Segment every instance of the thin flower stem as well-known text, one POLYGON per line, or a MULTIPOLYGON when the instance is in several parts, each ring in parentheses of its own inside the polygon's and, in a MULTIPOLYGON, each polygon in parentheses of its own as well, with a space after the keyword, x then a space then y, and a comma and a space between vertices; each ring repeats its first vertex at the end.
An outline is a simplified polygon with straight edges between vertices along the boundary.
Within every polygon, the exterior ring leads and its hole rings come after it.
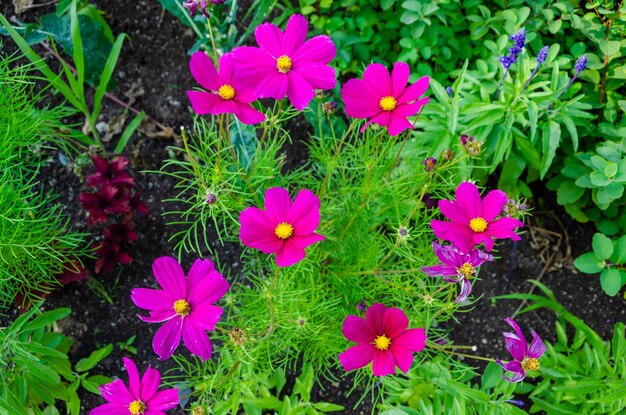
POLYGON ((473 359, 486 361, 495 363, 495 359, 491 358, 463 353, 456 352, 452 350, 448 347, 445 347, 436 343, 431 342, 427 342, 427 345, 429 348, 453 355, 460 356, 473 359))
POLYGON ((214 58, 217 64, 219 61, 219 55, 217 51, 216 44, 214 38, 210 16, 206 13, 207 23, 207 24, 209 31, 210 38, 214 55, 214 58))
POLYGON ((192 167, 196 176, 200 182, 204 190, 208 192, 209 188, 205 182, 203 177, 197 164, 194 156, 190 149, 188 144, 184 127, 181 127, 181 136, 183 141, 184 147, 192 167))
POLYGON ((270 324, 265 334, 259 341, 263 341, 272 333, 275 328, 273 301, 272 293, 279 273, 279 269, 276 265, 276 270, 267 292, 266 295, 268 301, 270 316, 270 324))
POLYGON ((345 141, 351 132, 356 122, 352 122, 347 130, 344 134, 341 140, 336 148, 335 153, 329 167, 320 190, 319 194, 320 199, 324 193, 330 177, 331 172, 331 168, 334 164, 345 141))

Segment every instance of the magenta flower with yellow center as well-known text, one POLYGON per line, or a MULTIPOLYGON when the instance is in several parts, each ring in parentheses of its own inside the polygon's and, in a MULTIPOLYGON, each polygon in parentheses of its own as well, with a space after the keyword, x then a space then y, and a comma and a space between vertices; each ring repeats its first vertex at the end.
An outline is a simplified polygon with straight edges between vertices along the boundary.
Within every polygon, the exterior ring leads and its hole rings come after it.
POLYGON ((387 308, 384 304, 376 303, 367 309, 365 319, 349 314, 343 322, 343 334, 349 340, 358 344, 349 348, 338 357, 344 369, 349 371, 364 367, 372 361, 372 371, 375 376, 383 376, 395 373, 396 366, 406 374, 413 363, 413 353, 422 351, 425 346, 426 336, 423 328, 414 328, 408 329, 408 319, 402 310, 393 307, 387 308))
POLYGON ((493 256, 485 253, 476 249, 472 249, 469 253, 465 253, 453 246, 443 246, 433 241, 433 251, 442 264, 426 267, 422 267, 423 272, 432 277, 442 276, 445 282, 454 282, 461 283, 460 292, 455 302, 458 303, 463 302, 471 293, 472 286, 470 278, 476 274, 476 269, 485 262, 493 260, 493 256))
POLYGON ((102 396, 108 403, 99 406, 90 411, 88 415, 164 415, 166 411, 176 406, 179 402, 178 389, 169 389, 158 391, 161 381, 161 376, 158 371, 149 367, 141 378, 136 365, 131 359, 123 358, 125 368, 129 376, 128 388, 120 379, 98 387, 102 396))
POLYGON ((477 187, 472 182, 463 182, 456 188, 456 200, 439 200, 438 205, 443 215, 452 221, 431 220, 431 224, 434 234, 441 240, 451 241, 461 251, 468 253, 476 246, 482 243, 488 252, 494 248, 494 239, 508 238, 515 241, 522 239, 515 232, 516 228, 523 227, 523 223, 516 219, 508 217, 497 218, 502 212, 508 200, 506 193, 500 190, 490 191, 482 200, 477 187))
POLYGON ((371 64, 365 69, 362 80, 352 79, 343 85, 341 92, 347 115, 354 118, 369 118, 368 122, 360 129, 362 133, 372 122, 385 127, 390 135, 395 136, 408 129, 412 129, 413 125, 407 118, 418 113, 425 104, 429 101, 428 97, 418 99, 428 89, 430 78, 424 75, 413 84, 406 87, 410 76, 409 65, 403 62, 396 62, 390 75, 384 65, 376 63, 371 64))
POLYGON ((181 266, 173 257, 159 257, 153 263, 153 273, 162 290, 143 288, 132 289, 131 298, 136 306, 150 311, 150 316, 139 316, 141 320, 151 323, 165 323, 157 332, 153 340, 153 348, 162 361, 169 358, 180 343, 181 335, 185 345, 190 352, 206 360, 211 358, 212 345, 206 331, 213 331, 223 312, 221 307, 214 305, 229 290, 229 284, 215 268, 214 264, 208 259, 197 259, 192 266, 187 278, 181 266))
POLYGON ((315 233, 320 221, 320 202, 317 196, 311 191, 304 189, 299 192, 293 203, 286 189, 282 188, 271 188, 266 191, 265 198, 265 211, 255 207, 250 207, 241 212, 239 217, 240 223, 240 239, 245 246, 258 249, 267 254, 276 253, 276 264, 281 267, 291 266, 303 259, 306 255, 305 248, 312 244, 325 240, 324 236, 315 233))
POLYGON ((540 367, 539 359, 546 350, 546 346, 536 332, 531 331, 533 338, 532 343, 528 343, 520 328, 512 318, 508 318, 504 320, 515 330, 515 333, 507 332, 503 333, 505 340, 506 347, 514 360, 507 363, 504 363, 498 359, 495 361, 505 370, 514 374, 509 377, 504 374, 503 379, 512 382, 518 382, 524 379, 528 370, 537 371, 540 367))
POLYGON ((198 114, 214 114, 233 113, 243 124, 255 124, 265 120, 265 115, 249 104, 257 99, 251 89, 242 87, 237 81, 234 75, 235 70, 232 55, 228 53, 223 55, 220 59, 219 74, 215 69, 209 57, 204 52, 197 52, 192 55, 190 63, 190 69, 194 78, 206 91, 191 90, 187 91, 193 110, 198 114))
POLYGON ((302 15, 297 14, 290 17, 284 32, 270 22, 259 25, 255 31, 255 37, 259 47, 244 46, 236 48, 232 52, 236 65, 236 74, 242 85, 254 91, 258 98, 272 98, 279 100, 287 96, 294 107, 298 110, 304 109, 315 96, 315 89, 329 90, 336 86, 336 70, 328 65, 334 58, 336 53, 335 45, 328 35, 316 36, 307 41, 308 23, 302 15))

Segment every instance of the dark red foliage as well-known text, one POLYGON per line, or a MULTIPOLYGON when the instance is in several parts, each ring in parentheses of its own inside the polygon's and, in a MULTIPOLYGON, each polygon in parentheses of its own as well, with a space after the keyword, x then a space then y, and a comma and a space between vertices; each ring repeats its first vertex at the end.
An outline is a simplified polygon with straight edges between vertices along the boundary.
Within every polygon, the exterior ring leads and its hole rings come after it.
POLYGON ((130 212, 129 198, 124 196, 124 192, 119 192, 120 189, 112 185, 104 185, 96 192, 80 192, 79 199, 84 209, 88 211, 88 226, 91 227, 96 224, 106 222, 109 214, 124 214, 130 212))
POLYGON ((95 252, 98 257, 95 266, 95 272, 98 273, 102 272, 107 273, 111 271, 117 264, 128 264, 132 262, 133 258, 127 252, 123 251, 120 245, 105 241, 98 246, 95 252))
POLYGON ((137 240, 138 238, 137 234, 134 230, 135 224, 130 218, 130 216, 125 216, 121 222, 119 223, 109 225, 104 231, 103 235, 105 241, 113 244, 120 245, 126 243, 131 243, 137 240))
POLYGON ((81 281, 87 278, 88 272, 78 260, 73 260, 63 265, 64 271, 56 277, 60 284, 65 285, 69 284, 69 283, 81 281))
POLYGON ((104 158, 97 155, 92 155, 91 158, 96 172, 88 176, 87 177, 87 184, 92 187, 96 188, 100 186, 108 185, 121 186, 134 186, 136 181, 124 170, 129 163, 129 160, 123 157, 115 157, 110 163, 104 158))

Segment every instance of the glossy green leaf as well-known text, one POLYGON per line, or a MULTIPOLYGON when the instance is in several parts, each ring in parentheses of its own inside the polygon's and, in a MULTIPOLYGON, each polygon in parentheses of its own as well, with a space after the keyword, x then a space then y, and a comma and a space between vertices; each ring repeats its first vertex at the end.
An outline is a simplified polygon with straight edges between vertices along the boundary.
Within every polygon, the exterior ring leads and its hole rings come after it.
POLYGON ((610 296, 615 296, 619 292, 623 285, 622 278, 618 269, 614 268, 609 268, 611 269, 606 269, 601 273, 600 278, 601 285, 606 294, 610 296))
POLYGON ((594 253, 590 252, 582 255, 577 258, 574 263, 577 269, 584 273, 590 274, 594 274, 601 271, 606 267, 603 261, 598 259, 594 253))
POLYGON ((600 233, 596 233, 593 237, 592 243, 593 251, 595 255, 599 260, 603 260, 608 259, 612 255, 613 251, 613 243, 609 238, 604 235, 600 233))

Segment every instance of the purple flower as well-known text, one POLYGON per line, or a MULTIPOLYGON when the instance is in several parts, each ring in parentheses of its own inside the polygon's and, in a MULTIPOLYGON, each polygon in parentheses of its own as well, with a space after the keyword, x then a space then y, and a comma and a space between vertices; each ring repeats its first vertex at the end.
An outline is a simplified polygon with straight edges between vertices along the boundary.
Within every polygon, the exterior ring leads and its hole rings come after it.
POLYGON ((187 8, 190 12, 191 17, 192 16, 197 12, 198 8, 200 9, 201 13, 206 15, 206 10, 208 3, 206 0, 187 0, 183 2, 183 7, 187 8))
POLYGON ((436 159, 432 157, 427 157, 422 163, 425 167, 425 171, 428 172, 429 172, 435 169, 437 162, 437 160, 436 159))
POLYGON ((503 333, 505 340, 506 347, 514 360, 507 363, 504 363, 498 359, 495 361, 505 370, 514 374, 511 377, 503 376, 504 379, 510 382, 518 382, 524 379, 528 370, 538 371, 540 367, 539 359, 546 350, 546 346, 536 332, 532 331, 533 340, 529 345, 520 328, 512 318, 508 318, 504 320, 515 330, 515 333, 507 332, 503 333))
POLYGON ((518 55, 519 55, 525 46, 526 38, 524 28, 517 33, 510 36, 510 39, 514 41, 514 45, 508 49, 509 55, 505 55, 500 57, 500 61, 503 65, 503 66, 507 71, 513 63, 517 62, 518 55))
POLYGON ((453 87, 449 86, 445 88, 446 93, 451 97, 453 97, 454 93, 453 87))
POLYGON ((476 156, 480 154, 482 143, 478 141, 474 141, 474 137, 463 134, 460 138, 461 143, 467 152, 472 156, 476 156))
POLYGON ((429 267, 422 267, 423 272, 432 277, 443 276, 444 281, 449 282, 457 282, 461 284, 461 291, 455 302, 459 303, 465 300, 471 292, 471 284, 470 277, 476 274, 476 268, 485 262, 494 260, 492 256, 476 249, 472 249, 469 254, 463 253, 457 248, 451 245, 443 246, 436 242, 433 242, 433 249, 436 255, 442 264, 429 267))
POLYGON ((588 59, 586 54, 583 54, 576 62, 574 66, 574 69, 579 73, 583 71, 588 68, 587 67, 588 59))
POLYGON ((537 63, 538 65, 546 61, 549 49, 549 46, 544 46, 539 52, 537 56, 537 63))

